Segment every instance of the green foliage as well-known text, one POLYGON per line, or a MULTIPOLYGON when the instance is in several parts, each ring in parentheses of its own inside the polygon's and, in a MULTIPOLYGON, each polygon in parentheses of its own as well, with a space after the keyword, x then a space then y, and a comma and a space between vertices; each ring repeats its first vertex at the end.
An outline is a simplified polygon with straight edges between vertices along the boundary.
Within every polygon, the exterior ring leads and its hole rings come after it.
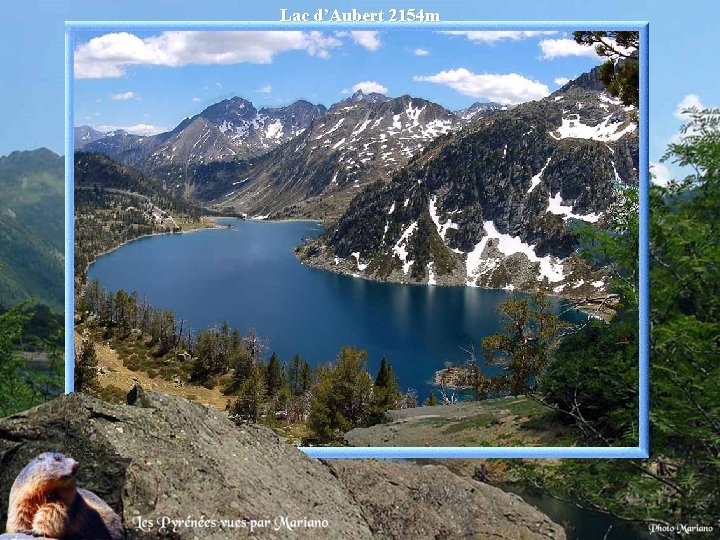
POLYGON ((399 408, 401 397, 401 393, 398 384, 397 379, 391 366, 383 356, 381 363, 373 388, 370 406, 369 422, 372 424, 382 422, 387 411, 393 409, 399 408))
POLYGON ((60 311, 63 305, 63 236, 64 226, 63 195, 64 159, 45 148, 32 151, 14 152, 0 159, 0 305, 10 306, 19 302, 37 298, 53 310, 60 311))
POLYGON ((0 314, 0 418, 30 408, 43 402, 60 392, 62 387, 62 353, 56 348, 48 347, 46 353, 50 362, 45 374, 29 367, 22 353, 21 339, 24 327, 33 316, 22 306, 18 306, 0 314))
POLYGON ((610 58, 601 66, 599 77, 610 94, 618 98, 626 105, 639 106, 639 63, 638 59, 639 39, 639 32, 635 31, 575 31, 574 36, 576 43, 594 47, 598 56, 610 58))
POLYGON ((261 366, 254 366, 248 379, 243 383, 237 399, 231 411, 232 414, 245 421, 250 421, 256 423, 259 421, 267 399, 267 385, 264 372, 261 366))
MULTIPOLYGON (((541 294, 537 294, 533 300, 525 298, 511 298, 500 303, 497 309, 504 320, 504 329, 500 333, 484 338, 482 344, 486 364, 501 364, 502 372, 491 380, 492 392, 516 395, 526 394, 535 390, 538 378, 545 369, 558 346, 564 329, 570 326, 551 311, 549 301, 541 294)), ((476 386, 476 397, 482 393, 478 390, 483 383, 479 381, 476 386)))
POLYGON ((560 418, 571 423, 576 416, 592 423, 592 430, 586 433, 589 440, 595 440, 596 446, 606 446, 609 441, 624 441, 626 446, 637 446, 638 382, 638 311, 623 312, 617 314, 609 323, 593 320, 563 341, 548 368, 540 377, 539 393, 543 401, 565 413, 560 418))
POLYGON ((372 394, 373 381, 367 370, 367 352, 351 348, 343 348, 338 355, 336 365, 323 370, 311 404, 307 425, 320 441, 327 442, 339 439, 342 434, 355 427, 368 425, 369 407, 372 394))
MULTIPOLYGON (((717 495, 720 478, 720 338, 720 152, 720 110, 694 111, 680 141, 671 145, 664 159, 675 161, 693 171, 688 177, 665 188, 653 186, 650 193, 650 273, 651 293, 650 458, 645 460, 564 460, 558 469, 549 474, 526 464, 522 472, 530 481, 556 495, 588 507, 597 508, 630 519, 670 524, 695 523, 717 526, 720 515, 720 500, 717 495)), ((584 400, 579 409, 589 416, 575 416, 575 422, 587 436, 577 444, 594 444, 600 434, 610 445, 625 446, 635 431, 633 414, 625 414, 616 410, 634 403, 628 387, 637 369, 628 357, 637 339, 637 328, 630 323, 637 313, 637 295, 626 294, 616 322, 587 331, 596 338, 577 341, 574 354, 560 354, 543 384, 558 404, 564 399, 558 386, 569 383, 566 393, 578 393, 584 400), (573 364, 579 363, 588 368, 594 354, 598 368, 581 380, 572 377, 573 364), (592 404, 593 399, 604 400, 604 411, 592 404), (626 334, 628 343, 620 343, 626 334)), ((616 235, 618 259, 629 266, 620 273, 620 281, 637 273, 637 262, 629 255, 636 252, 635 240, 628 235, 616 235)))
POLYGON ((434 406, 439 404, 439 402, 437 396, 434 391, 431 391, 431 392, 429 396, 423 403, 423 405, 428 406, 434 406))
POLYGON ((82 340, 75 353, 74 388, 75 392, 94 393, 97 389, 97 378, 98 360, 95 348, 95 342, 91 335, 82 340))
POLYGON ((123 362, 131 369, 145 369, 149 374, 158 372, 168 379, 168 373, 189 375, 191 382, 203 385, 213 385, 219 382, 215 379, 232 371, 232 377, 223 390, 226 395, 235 394, 250 375, 253 365, 263 363, 264 344, 252 331, 246 336, 242 336, 239 331, 230 329, 227 324, 194 333, 189 330, 185 321, 177 319, 172 312, 153 308, 144 300, 140 300, 135 292, 129 294, 121 290, 114 294, 104 291, 97 281, 93 280, 85 286, 78 302, 78 310, 83 322, 89 330, 102 334, 104 339, 113 339, 118 347, 138 348, 147 354, 147 362, 138 362, 133 359, 134 353, 128 350, 123 362))
POLYGON ((607 213, 605 229, 599 229, 589 224, 577 224, 577 229, 584 247, 581 254, 608 269, 610 276, 610 291, 618 295, 622 305, 631 308, 639 303, 638 288, 640 271, 639 264, 639 234, 640 230, 639 215, 639 196, 637 188, 624 188, 617 193, 615 201, 607 213))
POLYGON ((268 394, 274 398, 286 385, 285 374, 276 353, 272 353, 268 363, 266 371, 267 373, 267 384, 268 394))
POLYGON ((312 370, 307 362, 301 358, 297 353, 293 358, 287 370, 287 378, 289 386, 295 395, 298 396, 302 395, 310 389, 312 382, 312 370))

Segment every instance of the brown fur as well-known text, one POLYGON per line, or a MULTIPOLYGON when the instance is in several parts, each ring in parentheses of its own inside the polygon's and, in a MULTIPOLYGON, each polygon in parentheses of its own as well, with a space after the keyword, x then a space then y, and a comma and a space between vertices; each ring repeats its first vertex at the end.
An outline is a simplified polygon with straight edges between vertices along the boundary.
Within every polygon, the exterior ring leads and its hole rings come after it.
POLYGON ((75 476, 78 468, 77 462, 61 454, 53 453, 43 453, 29 463, 17 477, 11 489, 6 530, 10 533, 23 533, 63 540, 121 540, 125 538, 120 518, 104 501, 91 492, 78 488, 75 476))

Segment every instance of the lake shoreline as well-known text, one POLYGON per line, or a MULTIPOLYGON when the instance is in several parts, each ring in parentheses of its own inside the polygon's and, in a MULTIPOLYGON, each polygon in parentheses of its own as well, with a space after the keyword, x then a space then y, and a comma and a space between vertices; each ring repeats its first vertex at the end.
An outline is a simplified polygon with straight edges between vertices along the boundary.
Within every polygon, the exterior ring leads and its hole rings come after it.
MULTIPOLYGON (((303 248, 308 244, 302 243, 294 248, 294 254, 296 259, 300 264, 341 275, 379 283, 391 283, 427 287, 440 287, 475 288, 487 290, 495 290, 516 291, 526 294, 532 294, 538 291, 519 289, 515 289, 465 285, 451 281, 446 282, 440 281, 433 284, 423 283, 391 278, 387 279, 380 279, 373 276, 363 275, 346 268, 345 260, 337 264, 332 264, 308 257, 303 252, 303 248)), ((287 223, 312 223, 325 227, 322 220, 306 218, 272 219, 263 219, 243 218, 235 216, 209 216, 208 220, 213 226, 201 226, 177 232, 169 231, 146 234, 128 240, 95 256, 88 264, 84 270, 83 277, 87 278, 88 270, 100 257, 111 253, 132 242, 146 238, 165 235, 186 234, 206 230, 220 230, 232 228, 219 224, 217 220, 230 219, 256 223, 282 224, 287 223)), ((593 298, 583 295, 567 295, 543 292, 548 296, 571 302, 574 308, 586 315, 588 319, 595 318, 607 322, 614 316, 615 312, 610 306, 614 299, 613 295, 603 295, 593 298)))
MULTIPOLYGON (((312 244, 305 243, 295 247, 295 255, 298 261, 311 267, 351 277, 379 283, 391 283, 427 287, 450 287, 492 290, 516 291, 525 294, 535 294, 539 289, 532 290, 520 288, 492 287, 465 284, 452 278, 439 277, 435 283, 419 282, 407 280, 404 275, 399 276, 397 272, 392 273, 388 278, 384 279, 358 272, 357 268, 353 268, 347 258, 339 261, 331 261, 322 256, 310 256, 307 252, 307 247, 312 244)), ((594 318, 608 322, 615 314, 615 310, 611 308, 617 296, 599 291, 599 295, 593 297, 586 295, 561 294, 554 292, 541 291, 546 296, 568 301, 573 304, 573 308, 587 315, 588 319, 594 318)))
MULTIPOLYGON (((223 216, 213 216, 208 218, 209 222, 213 223, 213 226, 204 226, 194 227, 187 230, 157 232, 141 235, 127 240, 113 247, 96 254, 83 270, 82 276, 75 276, 76 280, 81 277, 87 280, 87 275, 90 268, 101 257, 110 254, 131 243, 140 240, 148 238, 169 235, 177 235, 188 234, 206 230, 221 230, 226 228, 216 223, 215 219, 223 218, 223 216)), ((241 219, 234 217, 232 219, 241 219)))

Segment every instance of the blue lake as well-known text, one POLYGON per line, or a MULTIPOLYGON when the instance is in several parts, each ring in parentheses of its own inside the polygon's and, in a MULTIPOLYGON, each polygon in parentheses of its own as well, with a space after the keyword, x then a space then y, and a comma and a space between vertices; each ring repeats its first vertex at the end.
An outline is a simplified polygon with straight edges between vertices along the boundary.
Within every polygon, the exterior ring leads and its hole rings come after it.
MULTIPOLYGON (((252 328, 269 343, 269 352, 276 352, 284 362, 298 353, 312 365, 332 361, 344 345, 368 350, 370 368, 374 376, 383 355, 391 362, 403 389, 416 388, 422 401, 430 392, 432 375, 448 361, 459 363, 465 361, 467 348, 501 329, 496 307, 510 292, 463 287, 442 287, 380 283, 329 272, 302 265, 292 251, 304 238, 316 236, 322 232, 322 226, 313 222, 254 222, 227 218, 219 222, 232 228, 198 231, 188 234, 155 236, 137 240, 99 258, 89 269, 89 279, 97 278, 106 289, 136 291, 156 307, 173 311, 197 330, 225 323, 244 332, 252 328)), ((562 316, 575 323, 587 318, 580 312, 568 312, 562 316)), ((564 309, 564 303, 556 300, 554 304, 558 310, 564 309)))

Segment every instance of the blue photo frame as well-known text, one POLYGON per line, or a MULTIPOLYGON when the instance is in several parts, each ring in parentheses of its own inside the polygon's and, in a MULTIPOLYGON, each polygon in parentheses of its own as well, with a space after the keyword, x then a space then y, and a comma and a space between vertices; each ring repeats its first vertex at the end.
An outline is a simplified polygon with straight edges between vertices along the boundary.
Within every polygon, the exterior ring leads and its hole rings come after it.
POLYGON ((300 447, 308 456, 321 459, 364 458, 423 458, 427 459, 454 458, 647 458, 649 454, 649 187, 649 26, 646 21, 634 22, 587 21, 519 22, 380 23, 371 25, 348 23, 303 23, 200 21, 190 22, 168 21, 68 21, 65 25, 65 292, 65 391, 70 394, 74 389, 74 162, 74 116, 73 111, 74 49, 76 31, 189 30, 321 30, 325 29, 346 30, 370 30, 391 29, 398 32, 406 29, 481 30, 554 30, 569 31, 585 28, 596 30, 625 30, 640 31, 639 173, 639 215, 640 223, 639 246, 639 374, 638 447, 300 447))

